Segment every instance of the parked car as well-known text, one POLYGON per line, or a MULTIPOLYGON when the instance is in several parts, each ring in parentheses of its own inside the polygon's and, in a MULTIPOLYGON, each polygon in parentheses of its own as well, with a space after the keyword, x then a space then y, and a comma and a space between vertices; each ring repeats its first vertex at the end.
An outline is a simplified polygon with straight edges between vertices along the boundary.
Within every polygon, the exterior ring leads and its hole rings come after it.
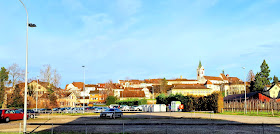
MULTIPOLYGON (((31 109, 27 109, 27 113, 30 118, 35 118, 36 116, 37 114, 38 116, 38 112, 35 112, 35 111, 31 109)), ((24 113, 24 109, 17 109, 21 112, 24 113)))
POLYGON ((133 106, 132 105, 131 110, 136 111, 143 111, 143 107, 140 105, 138 106, 133 106))
MULTIPOLYGON (((22 120, 24 115, 24 113, 19 111, 20 110, 14 109, 16 110, 6 109, 1 109, 0 112, 0 119, 6 121, 4 122, 8 122, 12 120, 22 120)), ((28 114, 27 117, 28 118, 29 118, 28 114)))
POLYGON ((109 108, 103 107, 99 107, 95 109, 94 112, 96 113, 100 113, 105 111, 109 108))
POLYGON ((125 111, 129 111, 130 109, 130 107, 126 105, 125 105, 121 107, 120 110, 125 111))
POLYGON ((111 104, 109 107, 109 108, 113 108, 117 107, 118 109, 119 105, 117 104, 111 104))
POLYGON ((52 113, 52 109, 47 109, 41 108, 43 109, 38 109, 38 112, 41 113, 52 113))
POLYGON ((115 118, 116 117, 122 117, 123 115, 122 111, 118 109, 114 108, 110 108, 104 111, 105 112, 100 113, 100 118, 105 117, 115 118))
POLYGON ((53 108, 52 111, 58 112, 62 111, 60 109, 62 108, 53 108))

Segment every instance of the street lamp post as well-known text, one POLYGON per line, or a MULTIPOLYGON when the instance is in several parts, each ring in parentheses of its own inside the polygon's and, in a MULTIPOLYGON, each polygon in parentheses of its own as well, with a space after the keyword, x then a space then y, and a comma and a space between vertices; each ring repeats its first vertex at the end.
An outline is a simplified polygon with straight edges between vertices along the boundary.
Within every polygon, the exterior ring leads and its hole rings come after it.
POLYGON ((247 101, 246 90, 246 74, 245 70, 246 72, 245 67, 241 67, 244 69, 244 84, 245 94, 245 98, 244 111, 246 115, 247 113, 247 106, 246 99, 247 101))
POLYGON ((37 84, 36 97, 36 113, 37 111, 37 107, 38 95, 38 88, 39 76, 37 76, 37 84))
POLYGON ((153 98, 153 105, 154 103, 154 87, 152 86, 153 98))
POLYGON ((36 27, 36 25, 28 22, 28 12, 24 4, 21 0, 19 0, 22 4, 25 9, 27 17, 27 21, 26 25, 27 23, 26 27, 27 25, 26 34, 26 59, 25 74, 25 83, 24 98, 24 114, 23 121, 24 119, 23 126, 23 133, 26 133, 26 129, 27 113, 27 88, 28 70, 27 65, 28 67, 28 27, 36 27))
POLYGON ((84 114, 85 106, 85 66, 81 66, 84 68, 84 81, 83 88, 84 92, 83 99, 83 112, 84 114))

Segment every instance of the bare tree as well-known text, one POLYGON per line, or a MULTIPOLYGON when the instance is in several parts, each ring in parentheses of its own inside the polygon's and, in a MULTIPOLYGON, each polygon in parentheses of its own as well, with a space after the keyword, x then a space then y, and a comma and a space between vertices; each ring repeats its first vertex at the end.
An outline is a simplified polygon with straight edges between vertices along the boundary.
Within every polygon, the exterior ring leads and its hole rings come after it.
POLYGON ((58 74, 56 69, 54 69, 53 72, 53 76, 52 80, 54 80, 52 82, 55 87, 58 87, 60 84, 61 76, 62 75, 58 74))
POLYGON ((255 75, 252 70, 250 70, 247 76, 247 81, 250 82, 255 80, 255 75))
POLYGON ((104 93, 108 95, 106 96, 109 96, 113 94, 113 89, 117 88, 116 87, 112 80, 109 80, 109 81, 105 83, 105 89, 104 93))
POLYGON ((20 80, 21 82, 24 78, 24 70, 20 68, 18 64, 15 63, 13 64, 8 68, 10 81, 11 81, 13 89, 15 86, 15 85, 19 83, 20 80))
POLYGON ((60 85, 61 75, 57 73, 57 70, 56 69, 52 69, 52 67, 48 64, 46 65, 44 65, 40 72, 41 73, 41 77, 42 81, 48 82, 50 84, 55 85, 53 86, 58 87, 60 85))
POLYGON ((41 69, 40 74, 41 72, 41 77, 42 81, 44 81, 50 83, 51 83, 52 79, 52 69, 50 65, 48 64, 42 66, 45 68, 41 69))

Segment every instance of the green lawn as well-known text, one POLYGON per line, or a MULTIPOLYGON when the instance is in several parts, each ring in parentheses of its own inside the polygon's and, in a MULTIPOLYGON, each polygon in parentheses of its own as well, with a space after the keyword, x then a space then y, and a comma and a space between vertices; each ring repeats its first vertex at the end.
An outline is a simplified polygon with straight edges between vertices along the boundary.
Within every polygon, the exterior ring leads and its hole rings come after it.
POLYGON ((246 113, 245 115, 243 111, 234 112, 230 111, 225 111, 222 113, 218 113, 218 114, 233 115, 240 115, 255 116, 259 116, 270 117, 280 117, 280 112, 275 111, 274 114, 274 116, 272 114, 272 112, 258 112, 258 113, 255 111, 249 112, 251 111, 247 111, 247 115, 246 113))

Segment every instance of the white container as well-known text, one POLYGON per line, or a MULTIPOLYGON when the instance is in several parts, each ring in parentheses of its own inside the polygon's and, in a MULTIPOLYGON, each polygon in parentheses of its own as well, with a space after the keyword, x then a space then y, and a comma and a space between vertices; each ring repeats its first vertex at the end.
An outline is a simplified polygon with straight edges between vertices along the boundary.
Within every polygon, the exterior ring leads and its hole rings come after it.
POLYGON ((181 102, 179 101, 172 101, 171 104, 171 111, 173 112, 175 112, 180 111, 178 109, 181 104, 181 102))

